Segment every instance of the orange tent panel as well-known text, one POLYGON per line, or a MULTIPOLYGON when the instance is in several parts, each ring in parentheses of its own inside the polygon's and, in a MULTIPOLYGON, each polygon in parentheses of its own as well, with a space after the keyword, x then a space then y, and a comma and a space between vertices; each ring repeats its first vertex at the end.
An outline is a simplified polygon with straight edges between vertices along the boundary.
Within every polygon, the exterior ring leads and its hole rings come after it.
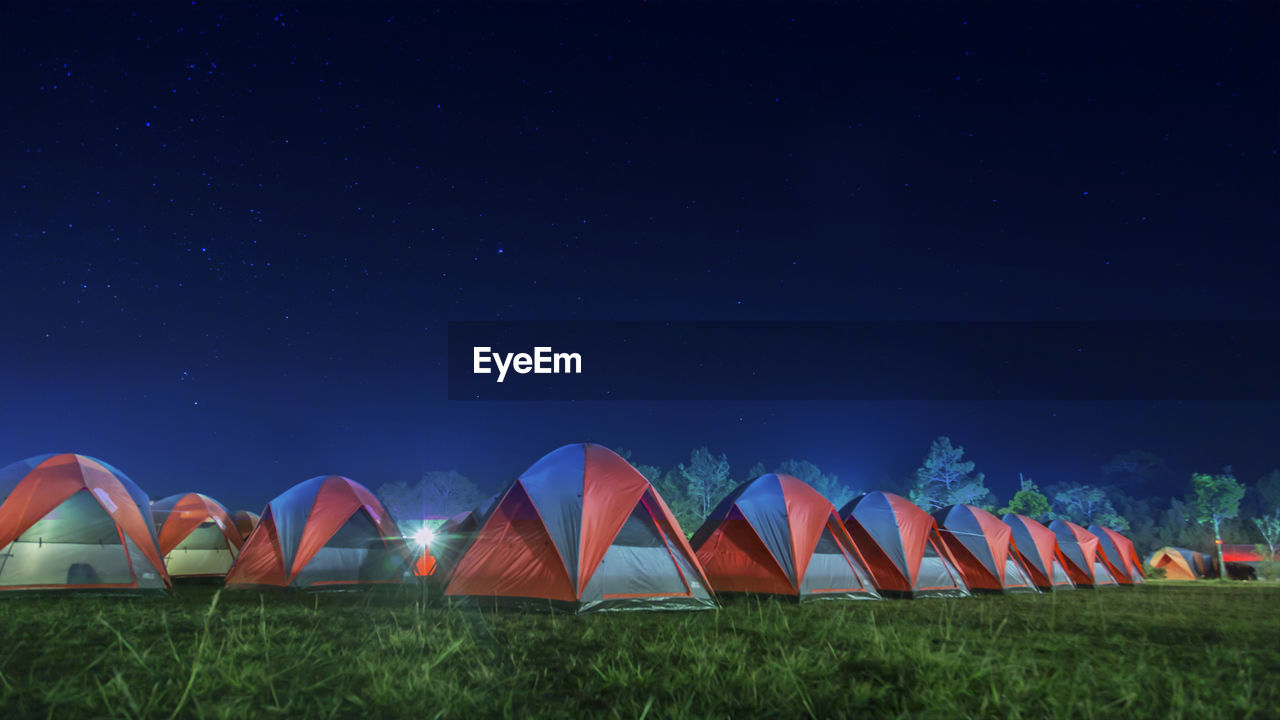
POLYGON ((792 595, 799 593, 747 520, 740 516, 727 518, 698 550, 698 557, 717 592, 753 592, 792 595))
POLYGON ((576 600, 575 588, 542 521, 523 487, 517 482, 498 504, 456 567, 446 594, 462 595, 527 597, 532 587, 549 599, 567 601, 576 600))

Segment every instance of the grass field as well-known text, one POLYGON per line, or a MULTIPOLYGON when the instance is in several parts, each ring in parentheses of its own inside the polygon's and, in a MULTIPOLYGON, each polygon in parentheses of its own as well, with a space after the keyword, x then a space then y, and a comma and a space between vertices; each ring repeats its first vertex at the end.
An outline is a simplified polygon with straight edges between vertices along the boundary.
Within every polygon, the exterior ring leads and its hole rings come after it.
POLYGON ((320 595, 217 591, 208 587, 178 588, 173 598, 11 597, 0 600, 0 717, 395 718, 523 716, 688 717, 774 717, 1245 718, 1280 717, 1280 586, 1268 583, 1169 584, 1034 596, 986 596, 966 599, 796 604, 746 598, 730 600, 718 611, 686 613, 617 613, 577 616, 466 610, 423 599, 418 589, 320 595))

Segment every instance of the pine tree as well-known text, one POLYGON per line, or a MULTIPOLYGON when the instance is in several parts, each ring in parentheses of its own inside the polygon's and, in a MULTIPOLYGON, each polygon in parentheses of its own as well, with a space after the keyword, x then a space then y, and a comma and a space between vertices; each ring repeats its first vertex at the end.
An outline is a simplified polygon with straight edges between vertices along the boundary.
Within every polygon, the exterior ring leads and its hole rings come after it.
POLYGON ((909 493, 909 499, 915 504, 928 512, 954 504, 994 505, 994 496, 985 486, 985 478, 982 472, 974 472, 974 462, 963 459, 964 447, 953 446, 948 436, 941 436, 933 442, 922 466, 916 470, 914 485, 909 493))

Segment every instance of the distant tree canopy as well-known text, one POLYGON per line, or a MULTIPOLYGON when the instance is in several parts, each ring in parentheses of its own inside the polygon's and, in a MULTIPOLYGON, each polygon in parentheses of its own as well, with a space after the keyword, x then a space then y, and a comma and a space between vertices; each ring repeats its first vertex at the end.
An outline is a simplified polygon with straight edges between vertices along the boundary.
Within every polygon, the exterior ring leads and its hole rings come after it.
POLYGON ((632 462, 632 450, 621 448, 615 448, 614 452, 627 461, 643 476, 652 484, 656 484, 661 478, 662 474, 662 470, 659 466, 653 465, 649 465, 632 462))
POLYGON ((484 499, 480 491, 470 479, 455 471, 432 471, 425 473, 419 482, 411 484, 404 482, 388 483, 379 487, 375 494, 403 529, 409 526, 417 527, 427 516, 448 516, 471 509, 484 499))
POLYGON ((1067 520, 1086 527, 1091 524, 1101 525, 1122 532, 1129 531, 1130 523, 1117 512, 1105 488, 1072 483, 1071 484, 1060 484, 1052 487, 1052 507, 1051 516, 1055 519, 1067 520))
POLYGON ((1261 514, 1265 514, 1280 510, 1280 468, 1260 477, 1255 484, 1254 494, 1261 514))
POLYGON ((985 478, 982 472, 974 472, 974 463, 964 459, 964 447, 953 446, 949 437, 941 436, 934 441, 920 468, 916 469, 914 482, 908 496, 913 503, 928 512, 954 504, 971 504, 993 510, 996 502, 994 495, 985 487, 985 478))
POLYGON ((627 449, 618 448, 614 451, 630 462, 634 468, 652 484, 669 508, 686 535, 690 535, 700 526, 702 518, 699 514, 699 505, 690 494, 687 479, 675 469, 664 470, 659 466, 632 462, 632 452, 627 449))
MULTIPOLYGON (((1086 526, 1096 523, 1126 533, 1142 552, 1166 545, 1207 550, 1219 537, 1231 537, 1236 542, 1266 542, 1271 550, 1280 549, 1270 523, 1280 522, 1280 469, 1263 476, 1245 490, 1236 490, 1235 514, 1218 513, 1218 525, 1200 522, 1202 505, 1194 476, 1192 492, 1186 497, 1143 497, 1130 494, 1143 478, 1159 480, 1168 471, 1160 457, 1138 449, 1118 455, 1100 469, 1102 477, 1111 484, 1059 483, 1043 487, 1020 475, 1020 487, 1008 504, 997 510, 994 497, 985 485, 985 478, 964 455, 964 448, 953 445, 945 435, 932 443, 928 454, 910 479, 900 483, 883 474, 870 484, 872 488, 907 495, 914 503, 930 512, 950 504, 969 503, 1001 514, 1018 513, 1046 523, 1059 517, 1086 526)), ((731 478, 728 458, 705 447, 692 450, 687 461, 669 468, 633 462, 633 466, 655 486, 686 533, 694 533, 715 506, 739 483, 767 474, 769 466, 758 460, 742 478, 731 478)), ((772 471, 792 475, 812 486, 840 508, 856 495, 853 490, 809 460, 789 459, 777 464, 772 471)), ((422 488, 409 492, 403 483, 386 493, 393 496, 398 492, 413 498, 407 518, 422 515, 416 508, 434 506, 422 488)), ((618 448, 617 453, 631 462, 631 451, 618 448)), ((394 500, 387 505, 399 517, 406 512, 393 508, 394 500)), ((466 509, 475 503, 460 502, 466 509)))
POLYGON ((676 469, 686 481, 689 495, 696 503, 701 517, 705 518, 719 501, 732 487, 729 475, 730 466, 725 455, 714 456, 705 446, 692 451, 688 464, 680 463, 676 469))
POLYGON ((1020 514, 1035 520, 1040 521, 1048 519, 1051 511, 1050 501, 1030 478, 1023 479, 1020 474, 1020 488, 1007 505, 998 512, 1002 515, 1013 513, 1020 514))
POLYGON ((790 475, 808 484, 832 502, 838 509, 854 497, 854 491, 840 481, 837 476, 824 474, 817 465, 809 461, 789 459, 782 462, 774 472, 790 475))
POLYGON ((700 505, 689 493, 687 480, 676 469, 672 468, 663 472, 658 480, 653 483, 658 492, 662 497, 686 534, 691 536, 701 525, 705 516, 701 514, 700 505))
MULTIPOLYGON (((667 504, 685 532, 692 535, 714 508, 737 484, 730 477, 730 466, 725 454, 715 455, 707 447, 691 450, 689 460, 665 471, 658 466, 632 463, 634 467, 652 483, 667 504)), ((805 460, 789 459, 779 464, 773 472, 791 475, 807 483, 830 500, 838 507, 852 499, 854 493, 834 475, 824 473, 815 463, 805 460)), ((764 462, 757 462, 750 468, 746 482, 769 472, 764 462)), ((628 450, 619 448, 614 451, 630 462, 632 453, 628 450)))
POLYGON ((1166 464, 1162 458, 1146 450, 1134 449, 1114 456, 1102 469, 1103 475, 1108 483, 1118 485, 1133 491, 1143 489, 1166 471, 1166 464))

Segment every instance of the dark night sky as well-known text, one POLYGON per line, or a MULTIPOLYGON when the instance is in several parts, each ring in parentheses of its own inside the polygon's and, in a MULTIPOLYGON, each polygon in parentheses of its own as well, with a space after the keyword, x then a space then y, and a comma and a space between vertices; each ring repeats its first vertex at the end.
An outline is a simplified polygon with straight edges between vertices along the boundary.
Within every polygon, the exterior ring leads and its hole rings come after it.
POLYGON ((0 287, 0 465, 42 452, 81 451, 115 463, 155 497, 193 489, 254 509, 293 483, 321 473, 340 472, 373 487, 430 469, 458 468, 491 490, 559 444, 587 440, 634 449, 636 461, 670 465, 701 444, 727 453, 738 477, 757 459, 809 458, 861 489, 911 472, 935 435, 951 434, 1006 499, 1020 470, 1042 482, 1093 481, 1110 455, 1139 446, 1167 456, 1176 476, 1233 463, 1246 481, 1280 464, 1275 403, 593 403, 447 402, 444 325, 451 320, 1278 320, 1280 24, 1275 2, 1110 3, 981 11, 917 4, 747 6, 625 3, 414 6, 358 4, 140 6, 8 2, 0 10, 0 251, 5 275, 0 287))

